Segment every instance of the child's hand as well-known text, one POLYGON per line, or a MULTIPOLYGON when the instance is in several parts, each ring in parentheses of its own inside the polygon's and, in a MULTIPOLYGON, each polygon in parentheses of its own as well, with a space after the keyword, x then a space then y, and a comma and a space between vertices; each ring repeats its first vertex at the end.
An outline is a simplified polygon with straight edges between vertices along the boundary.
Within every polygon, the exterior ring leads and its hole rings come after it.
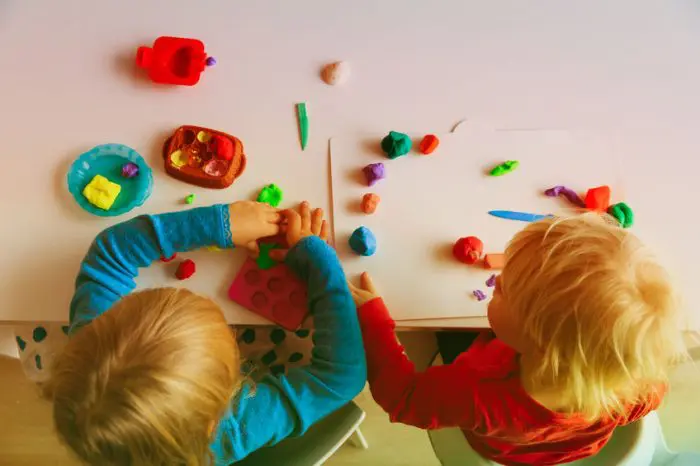
POLYGON ((361 281, 360 288, 348 281, 349 288, 356 305, 358 308, 379 296, 369 274, 367 272, 363 272, 361 276, 361 281))
MULTIPOLYGON (((329 226, 326 220, 323 219, 323 210, 319 208, 314 209, 312 213, 308 202, 305 201, 300 204, 298 211, 291 209, 281 212, 286 222, 283 228, 286 234, 286 238, 289 248, 293 247, 302 239, 309 236, 319 236, 322 240, 327 241, 329 233, 329 226)), ((283 260, 289 249, 275 249, 270 252, 270 257, 275 260, 279 261, 283 260)))
POLYGON ((238 201, 229 205, 231 236, 234 245, 238 247, 244 247, 254 252, 258 251, 257 240, 264 237, 273 236, 279 233, 280 229, 281 215, 279 210, 266 204, 250 201, 238 201))

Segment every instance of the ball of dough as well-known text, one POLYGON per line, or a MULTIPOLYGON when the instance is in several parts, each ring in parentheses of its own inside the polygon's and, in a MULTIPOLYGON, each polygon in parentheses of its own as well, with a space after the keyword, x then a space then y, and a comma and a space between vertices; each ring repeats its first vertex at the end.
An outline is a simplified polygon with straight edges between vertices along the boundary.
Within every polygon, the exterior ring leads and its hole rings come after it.
POLYGON ((323 69, 321 74, 323 81, 329 85, 336 85, 343 84, 348 78, 350 71, 349 65, 345 62, 341 61, 326 65, 323 69))
POLYGON ((356 254, 364 256, 371 256, 377 251, 377 241, 375 235, 367 227, 361 226, 353 232, 349 239, 349 245, 356 254))

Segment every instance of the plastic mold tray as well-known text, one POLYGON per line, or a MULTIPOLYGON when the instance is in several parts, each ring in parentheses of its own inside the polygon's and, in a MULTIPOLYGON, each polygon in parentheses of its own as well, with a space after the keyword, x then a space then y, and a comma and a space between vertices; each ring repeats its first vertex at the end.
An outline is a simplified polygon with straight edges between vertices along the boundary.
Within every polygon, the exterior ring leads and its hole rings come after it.
POLYGON ((188 125, 179 127, 165 142, 163 148, 163 155, 166 172, 171 176, 182 181, 207 188, 221 189, 230 186, 244 171, 246 164, 246 157, 243 151, 243 144, 238 138, 216 130, 195 126, 188 125))
POLYGON ((280 264, 266 270, 260 269, 252 259, 247 258, 229 289, 229 298, 249 310, 270 320, 288 330, 298 330, 309 313, 306 286, 286 265, 280 264))

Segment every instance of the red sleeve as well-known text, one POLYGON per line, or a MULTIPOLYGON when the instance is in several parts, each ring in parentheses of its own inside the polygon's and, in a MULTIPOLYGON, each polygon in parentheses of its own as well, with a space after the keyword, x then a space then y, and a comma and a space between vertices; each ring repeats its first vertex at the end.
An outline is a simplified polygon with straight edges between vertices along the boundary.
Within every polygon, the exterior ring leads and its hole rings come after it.
POLYGON ((395 324, 381 298, 377 298, 365 304, 358 309, 367 359, 368 379, 373 397, 378 404, 389 414, 392 421, 411 425, 425 429, 456 426, 467 426, 474 422, 474 408, 478 401, 478 397, 474 395, 476 383, 470 376, 469 368, 457 360, 454 364, 431 367, 423 373, 417 373, 413 364, 407 357, 394 332, 395 324))
POLYGON ((636 421, 644 417, 652 411, 657 410, 661 403, 667 391, 667 385, 660 385, 649 394, 647 400, 631 407, 627 415, 620 423, 622 426, 636 421))

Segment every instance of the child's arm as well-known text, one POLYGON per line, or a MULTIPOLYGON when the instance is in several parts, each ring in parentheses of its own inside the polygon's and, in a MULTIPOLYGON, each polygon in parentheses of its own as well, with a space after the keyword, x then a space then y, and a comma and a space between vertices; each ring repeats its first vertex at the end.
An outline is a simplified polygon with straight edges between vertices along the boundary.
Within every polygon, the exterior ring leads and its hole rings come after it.
MULTIPOLYGON (((309 307, 314 317, 315 332, 311 362, 309 366, 291 369, 287 376, 268 376, 255 385, 251 383, 245 385, 218 426, 212 446, 218 464, 226 464, 241 459, 261 447, 273 445, 290 436, 301 435, 314 423, 346 404, 362 390, 366 381, 366 366, 362 340, 355 307, 346 282, 345 276, 335 252, 320 237, 308 236, 297 243, 286 256, 286 264, 307 283, 309 307)), ((308 215, 308 207, 302 206, 302 215, 308 215)), ((318 225, 313 230, 317 235, 320 228, 318 225)))
POLYGON ((138 268, 145 267, 162 257, 171 257, 174 253, 213 245, 224 248, 231 247, 235 244, 247 245, 251 237, 259 237, 276 234, 278 230, 279 215, 275 209, 257 203, 242 202, 229 205, 218 205, 165 214, 140 216, 113 226, 98 234, 82 262, 76 282, 76 288, 70 307, 71 331, 89 322, 107 310, 119 299, 134 289, 138 268), (229 220, 233 214, 233 229, 229 220))

